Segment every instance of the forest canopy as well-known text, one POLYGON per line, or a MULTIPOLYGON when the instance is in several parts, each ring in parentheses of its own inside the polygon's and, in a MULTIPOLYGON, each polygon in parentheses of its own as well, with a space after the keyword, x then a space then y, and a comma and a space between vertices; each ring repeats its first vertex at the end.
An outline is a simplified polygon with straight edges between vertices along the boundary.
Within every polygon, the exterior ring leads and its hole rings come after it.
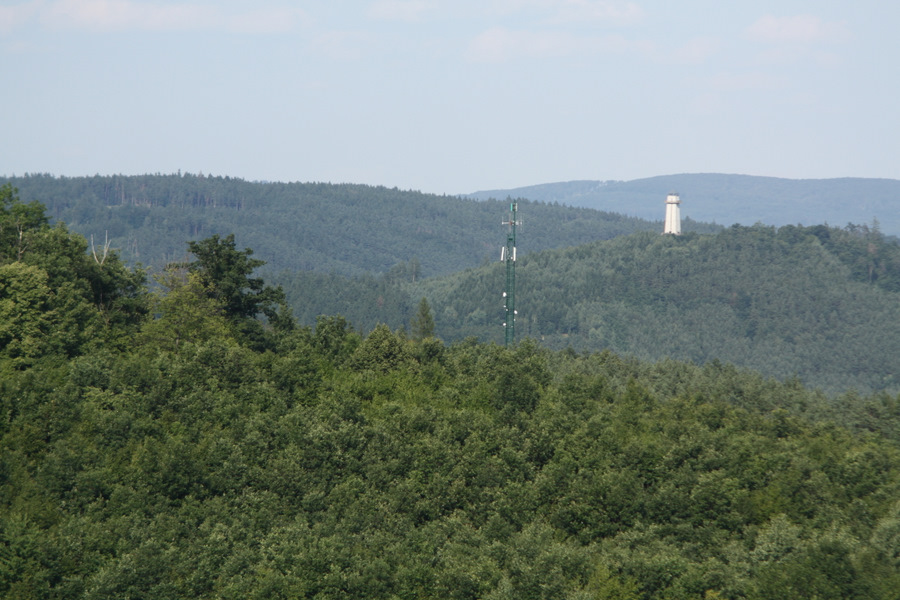
POLYGON ((11 187, 0 192, 0 442, 0 596, 7 598, 245 598, 668 599, 896 599, 900 572, 900 401, 886 394, 829 398, 794 381, 780 382, 719 362, 642 361, 608 352, 551 351, 528 339, 508 348, 470 338, 449 344, 431 335, 429 301, 419 302, 422 320, 414 338, 383 324, 361 333, 339 315, 319 316, 314 326, 301 326, 279 311, 267 319, 270 286, 257 280, 255 259, 227 238, 208 238, 191 247, 193 256, 164 272, 164 284, 148 291, 144 275, 61 225, 51 226, 36 206, 21 203, 11 187), (231 268, 216 270, 206 251, 224 258, 231 268))
MULTIPOLYGON (((47 208, 48 215, 86 237, 108 238, 128 264, 140 263, 156 269, 185 258, 185 241, 197 241, 215 235, 222 237, 233 234, 267 263, 269 272, 298 271, 348 276, 381 275, 400 265, 409 266, 413 278, 447 274, 495 259, 503 231, 500 225, 506 203, 502 200, 479 201, 376 186, 345 184, 254 182, 228 177, 183 173, 167 175, 63 177, 38 174, 9 178, 25 201, 40 200, 47 208)), ((523 208, 527 205, 529 241, 519 250, 525 252, 568 246, 640 231, 661 229, 661 224, 615 213, 522 200, 523 208)), ((685 230, 714 231, 719 227, 688 222, 685 230)))
MULTIPOLYGON (((787 226, 776 228, 759 225, 751 227, 734 226, 719 233, 664 236, 654 233, 639 233, 569 248, 532 253, 520 260, 517 269, 518 331, 551 348, 590 351, 611 350, 649 360, 672 358, 702 364, 715 359, 748 367, 783 380, 794 376, 834 394, 853 388, 865 392, 879 390, 900 392, 900 245, 871 226, 850 226, 844 228, 787 226)), ((434 311, 437 335, 452 341, 471 335, 499 342, 501 265, 497 264, 419 283, 410 294, 427 297, 434 311)))

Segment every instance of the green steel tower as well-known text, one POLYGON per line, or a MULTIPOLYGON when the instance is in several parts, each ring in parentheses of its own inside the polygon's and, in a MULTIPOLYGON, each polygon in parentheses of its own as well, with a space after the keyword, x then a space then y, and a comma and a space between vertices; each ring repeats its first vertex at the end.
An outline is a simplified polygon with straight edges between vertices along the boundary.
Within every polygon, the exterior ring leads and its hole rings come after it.
POLYGON ((501 261, 506 262, 506 290, 503 295, 505 308, 504 322, 505 334, 505 343, 507 347, 515 341, 515 322, 517 314, 515 307, 515 273, 516 251, 516 227, 522 223, 517 218, 517 203, 513 202, 510 206, 510 214, 509 219, 501 224, 508 226, 507 242, 501 253, 501 261))

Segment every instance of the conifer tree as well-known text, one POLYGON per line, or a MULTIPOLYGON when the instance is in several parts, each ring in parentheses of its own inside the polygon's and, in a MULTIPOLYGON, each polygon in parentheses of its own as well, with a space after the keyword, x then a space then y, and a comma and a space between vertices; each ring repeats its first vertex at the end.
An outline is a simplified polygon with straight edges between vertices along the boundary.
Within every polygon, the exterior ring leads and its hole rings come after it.
POLYGON ((423 296, 418 306, 417 313, 411 324, 412 335, 415 341, 419 341, 434 336, 435 325, 430 306, 426 298, 423 296))
POLYGON ((230 234, 221 240, 217 234, 198 242, 189 242, 188 247, 197 260, 187 266, 191 272, 199 274, 201 283, 206 286, 211 297, 221 302, 227 315, 234 318, 255 318, 260 312, 270 316, 275 316, 274 306, 284 301, 283 289, 265 285, 262 278, 250 276, 256 269, 265 264, 265 261, 251 258, 253 252, 250 248, 240 251, 236 250, 234 235, 230 234))

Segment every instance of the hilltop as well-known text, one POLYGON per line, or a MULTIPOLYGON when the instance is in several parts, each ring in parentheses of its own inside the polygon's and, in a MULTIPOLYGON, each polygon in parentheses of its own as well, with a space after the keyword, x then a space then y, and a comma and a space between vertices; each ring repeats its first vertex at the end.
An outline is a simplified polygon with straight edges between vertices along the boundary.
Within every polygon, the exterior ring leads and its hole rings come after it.
MULTIPOLYGON (((847 389, 900 391, 900 245, 869 228, 775 227, 758 226, 734 226, 718 234, 673 236, 640 233, 565 249, 542 251, 525 257, 518 263, 518 336, 531 336, 549 347, 589 351, 611 350, 649 360, 670 358, 703 363, 716 360, 751 368, 780 379, 796 376, 806 383, 835 393, 847 389)), ((503 267, 500 263, 420 283, 413 293, 426 296, 433 305, 438 335, 453 340, 471 335, 499 342, 502 338, 500 293, 503 288, 503 267)))
MULTIPOLYGON (((853 387, 862 391, 899 390, 895 343, 900 272, 897 245, 879 228, 860 225, 849 227, 736 227, 713 236, 721 227, 685 220, 686 235, 676 239, 660 237, 661 223, 614 213, 561 205, 547 197, 519 202, 526 223, 520 236, 519 336, 531 336, 548 347, 590 352, 609 349, 651 360, 674 358, 703 364, 717 359, 783 379, 793 376, 834 393, 853 387)), ((23 199, 44 201, 50 216, 100 243, 107 235, 126 263, 142 260, 158 272, 166 262, 186 260, 188 240, 234 233, 237 246, 253 248, 254 257, 267 262, 263 274, 282 286, 300 323, 313 325, 319 316, 341 314, 363 333, 383 322, 394 329, 408 326, 423 295, 432 304, 438 335, 450 343, 470 336, 500 342, 503 277, 497 259, 507 201, 480 201, 359 185, 257 183, 228 178, 185 174, 64 178, 36 175, 14 180, 23 199)), ((679 180, 646 180, 646 195, 679 180)), ((732 176, 699 176, 708 183, 732 176)), ((664 196, 654 194, 654 205, 661 210, 664 196)), ((567 193, 574 198, 580 185, 572 183, 567 193)), ((734 181, 767 182, 759 178, 739 178, 734 181)))
POLYGON ((481 191, 466 195, 476 199, 499 198, 510 196, 619 213, 644 219, 661 219, 664 215, 664 200, 668 192, 679 192, 682 198, 682 214, 698 221, 729 225, 733 224, 752 225, 758 222, 769 225, 812 225, 825 224, 842 227, 849 223, 860 224, 877 220, 885 234, 900 235, 900 216, 897 211, 900 194, 900 180, 863 178, 810 179, 803 180, 728 174, 676 174, 626 181, 575 181, 543 184, 509 189, 481 191))
MULTIPOLYGON (((315 183, 268 183, 192 174, 71 177, 32 175, 8 179, 24 202, 38 200, 47 207, 48 216, 101 245, 107 239, 127 263, 140 263, 159 269, 167 263, 185 259, 187 241, 234 234, 239 246, 252 248, 270 272, 301 271, 345 275, 381 274, 396 268, 409 272, 412 278, 446 274, 495 260, 505 235, 501 222, 508 206, 505 200, 481 201, 366 185, 315 183)), ((522 201, 528 236, 522 252, 563 247, 645 230, 661 230, 661 223, 590 209, 522 201)), ((687 222, 685 230, 712 231, 714 227, 687 222)))

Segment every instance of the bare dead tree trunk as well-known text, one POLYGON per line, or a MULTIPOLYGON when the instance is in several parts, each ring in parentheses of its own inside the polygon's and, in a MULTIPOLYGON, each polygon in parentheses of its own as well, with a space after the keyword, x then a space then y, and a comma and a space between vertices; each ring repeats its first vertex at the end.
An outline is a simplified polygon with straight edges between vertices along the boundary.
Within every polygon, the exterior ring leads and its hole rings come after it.
POLYGON ((94 259, 96 263, 102 266, 107 258, 110 245, 110 241, 108 239, 108 230, 105 234, 105 241, 102 252, 102 258, 99 258, 95 247, 93 235, 92 233, 91 238, 91 244, 92 254, 94 259))

